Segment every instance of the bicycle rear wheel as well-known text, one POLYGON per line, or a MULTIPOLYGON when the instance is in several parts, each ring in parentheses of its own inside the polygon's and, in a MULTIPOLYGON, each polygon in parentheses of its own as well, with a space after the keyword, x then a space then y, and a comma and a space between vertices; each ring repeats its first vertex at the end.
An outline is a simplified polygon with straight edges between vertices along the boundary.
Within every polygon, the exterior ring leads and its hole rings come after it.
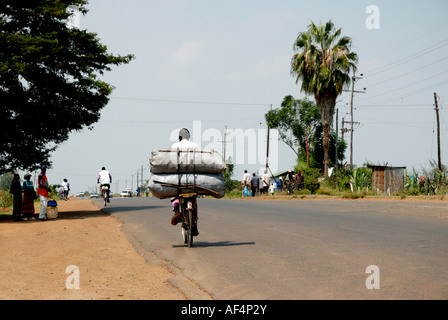
POLYGON ((193 245, 193 210, 189 209, 188 210, 188 221, 189 219, 188 228, 189 237, 188 242, 188 247, 192 247, 193 245))

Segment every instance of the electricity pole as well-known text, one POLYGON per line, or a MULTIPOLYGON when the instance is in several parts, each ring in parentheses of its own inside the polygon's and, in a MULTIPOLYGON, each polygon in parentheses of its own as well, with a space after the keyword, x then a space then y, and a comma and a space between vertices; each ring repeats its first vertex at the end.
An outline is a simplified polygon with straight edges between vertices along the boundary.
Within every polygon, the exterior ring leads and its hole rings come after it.
MULTIPOLYGON (((361 79, 362 79, 363 74, 362 73, 360 78, 355 75, 355 71, 353 71, 352 82, 352 86, 350 91, 351 93, 351 100, 350 104, 351 112, 350 110, 351 118, 350 122, 351 124, 351 129, 349 129, 351 133, 350 148, 350 168, 353 169, 353 124, 354 126, 353 117, 353 103, 354 93, 365 93, 365 89, 364 87, 364 91, 356 91, 355 92, 354 87, 356 80, 361 79)), ((342 91, 346 91, 348 90, 344 90, 342 91)))
POLYGON ((338 169, 338 110, 336 107, 336 133, 335 150, 335 173, 338 169))
POLYGON ((436 113, 437 129, 437 136, 438 154, 438 167, 441 172, 442 170, 441 158, 440 143, 440 131, 439 116, 439 112, 438 105, 437 96, 436 92, 434 92, 435 108, 436 113))
POLYGON ((228 143, 227 139, 226 141, 227 134, 228 136, 227 129, 227 124, 225 127, 224 138, 225 139, 221 141, 223 145, 223 147, 221 148, 223 148, 222 152, 224 160, 225 162, 226 160, 226 143, 228 143))
MULTIPOLYGON (((266 171, 267 171, 269 167, 268 163, 269 153, 269 145, 270 133, 270 129, 268 124, 267 129, 267 143, 266 160, 266 171)), ((270 110, 272 110, 272 103, 270 106, 270 110)))

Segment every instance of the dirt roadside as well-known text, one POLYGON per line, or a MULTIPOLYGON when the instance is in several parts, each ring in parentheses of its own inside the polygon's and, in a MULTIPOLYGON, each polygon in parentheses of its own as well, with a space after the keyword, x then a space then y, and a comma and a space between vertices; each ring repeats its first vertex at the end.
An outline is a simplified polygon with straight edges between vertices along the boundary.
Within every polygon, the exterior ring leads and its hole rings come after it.
POLYGON ((58 201, 59 215, 57 219, 45 221, 0 221, 0 299, 5 300, 130 300, 183 300, 187 298, 168 281, 175 275, 162 265, 148 263, 134 248, 121 230, 121 224, 116 218, 104 214, 89 200, 73 198, 68 201, 58 201), (72 265, 78 267, 80 289, 69 289, 76 283, 73 279, 76 274, 72 269, 66 273, 67 267, 72 265), (69 284, 67 289, 66 280, 69 284))

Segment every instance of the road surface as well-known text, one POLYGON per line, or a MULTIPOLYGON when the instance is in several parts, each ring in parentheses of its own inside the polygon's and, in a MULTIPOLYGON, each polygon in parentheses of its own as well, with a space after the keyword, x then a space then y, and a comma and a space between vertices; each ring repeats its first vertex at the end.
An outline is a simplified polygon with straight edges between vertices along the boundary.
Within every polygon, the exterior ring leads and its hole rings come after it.
POLYGON ((123 228, 135 245, 149 257, 155 257, 177 272, 182 279, 190 281, 200 292, 191 292, 191 298, 202 298, 204 294, 214 299, 275 299, 448 299, 448 207, 446 202, 424 202, 349 200, 287 200, 283 201, 199 199, 199 236, 194 238, 194 248, 186 248, 182 241, 181 228, 170 224, 172 214, 170 201, 151 198, 137 198, 123 199, 113 198, 110 205, 102 211, 113 215, 124 223, 123 228))

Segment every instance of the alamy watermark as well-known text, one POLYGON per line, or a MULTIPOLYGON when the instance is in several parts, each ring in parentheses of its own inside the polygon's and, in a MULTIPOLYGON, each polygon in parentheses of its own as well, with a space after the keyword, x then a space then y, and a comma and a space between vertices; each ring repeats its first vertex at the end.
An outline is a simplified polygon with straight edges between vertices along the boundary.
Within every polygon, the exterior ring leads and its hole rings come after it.
MULTIPOLYGON (((268 132, 268 128, 250 128, 244 130, 240 128, 226 128, 225 132, 215 128, 211 128, 203 130, 201 121, 193 121, 192 127, 188 128, 191 134, 191 140, 198 145, 200 149, 207 150, 214 150, 220 153, 227 160, 231 159, 232 163, 239 165, 259 165, 261 173, 266 167, 268 143, 269 147, 268 161, 269 167, 272 172, 277 172, 278 168, 279 151, 278 146, 278 130, 274 129, 269 129, 269 144, 267 140, 268 132)), ((180 128, 172 131, 170 135, 170 141, 177 142, 180 128)))
POLYGON ((380 271, 378 266, 374 265, 369 265, 366 269, 365 273, 370 274, 367 278, 365 284, 367 289, 371 290, 372 289, 380 289, 380 271))
POLYGON ((370 30, 375 29, 380 29, 380 10, 378 6, 374 5, 369 5, 368 7, 367 5, 365 12, 366 14, 370 14, 365 21, 365 24, 366 28, 370 30))
POLYGON ((80 289, 80 270, 78 266, 74 265, 67 266, 65 273, 70 274, 66 279, 66 288, 70 290, 76 289, 80 289))

